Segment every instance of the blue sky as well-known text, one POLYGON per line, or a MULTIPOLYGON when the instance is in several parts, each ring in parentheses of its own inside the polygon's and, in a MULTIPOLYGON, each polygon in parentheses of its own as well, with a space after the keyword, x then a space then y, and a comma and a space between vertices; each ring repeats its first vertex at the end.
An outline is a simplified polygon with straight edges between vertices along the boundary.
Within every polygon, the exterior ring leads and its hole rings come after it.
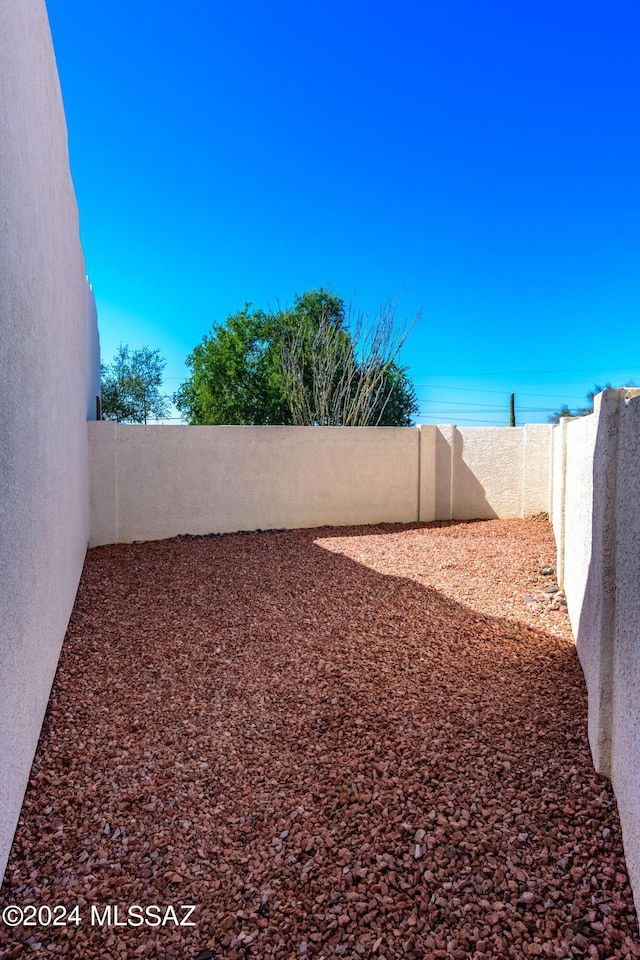
POLYGON ((103 358, 108 362, 120 343, 158 348, 167 360, 165 389, 171 394, 186 377, 185 358, 211 326, 251 301, 257 308, 287 304, 306 288, 327 286, 368 313, 397 295, 399 321, 423 312, 401 355, 421 400, 420 422, 507 424, 509 393, 515 391, 518 422, 541 422, 564 402, 580 407, 593 383, 640 383, 640 7, 629 0, 611 3, 424 0, 419 2, 204 2, 47 0, 62 86, 87 269, 98 303, 103 358))

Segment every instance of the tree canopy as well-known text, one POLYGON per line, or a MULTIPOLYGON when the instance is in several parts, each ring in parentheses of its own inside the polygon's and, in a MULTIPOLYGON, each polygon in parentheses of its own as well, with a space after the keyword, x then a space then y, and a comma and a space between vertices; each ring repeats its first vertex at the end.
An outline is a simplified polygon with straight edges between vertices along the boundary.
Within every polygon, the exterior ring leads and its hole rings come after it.
POLYGON ((573 411, 565 404, 547 418, 549 423, 558 423, 562 418, 577 417, 582 417, 593 413, 595 396, 604 390, 612 388, 611 384, 607 384, 603 387, 597 383, 586 395, 588 405, 577 409, 573 411))
POLYGON ((158 351, 145 346, 130 352, 128 347, 121 344, 110 365, 101 364, 101 402, 102 418, 124 423, 147 423, 147 419, 163 419, 168 415, 169 403, 160 391, 163 371, 166 363, 158 351))
POLYGON ((373 321, 346 310, 342 298, 324 289, 312 290, 296 297, 292 308, 274 311, 252 310, 249 304, 205 335, 186 360, 191 373, 173 398, 185 421, 194 424, 409 425, 418 410, 414 387, 395 359, 408 331, 396 329, 394 308, 387 304, 373 321))

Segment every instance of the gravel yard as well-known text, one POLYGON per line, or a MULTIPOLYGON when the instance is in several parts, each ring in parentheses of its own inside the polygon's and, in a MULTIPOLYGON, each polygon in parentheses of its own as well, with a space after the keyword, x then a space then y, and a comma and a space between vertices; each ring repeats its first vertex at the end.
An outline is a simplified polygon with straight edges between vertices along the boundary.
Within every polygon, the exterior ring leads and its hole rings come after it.
POLYGON ((586 693, 565 610, 544 593, 553 579, 539 570, 556 562, 550 525, 543 521, 499 521, 341 528, 231 535, 103 547, 89 551, 3 887, 2 904, 79 907, 68 926, 0 927, 0 955, 135 958, 364 958, 409 960, 547 957, 640 958, 640 940, 623 856, 617 812, 609 783, 593 772, 586 734, 586 693), (105 906, 118 905, 120 926, 106 926, 105 906), (189 927, 178 927, 184 903, 196 905, 189 927))

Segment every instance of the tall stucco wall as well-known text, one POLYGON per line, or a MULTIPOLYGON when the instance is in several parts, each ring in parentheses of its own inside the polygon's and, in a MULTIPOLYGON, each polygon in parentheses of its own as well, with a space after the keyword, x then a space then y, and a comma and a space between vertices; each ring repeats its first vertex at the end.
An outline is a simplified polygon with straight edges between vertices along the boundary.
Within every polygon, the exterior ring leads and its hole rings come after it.
POLYGON ((381 428, 250 427, 139 427, 103 422, 89 425, 90 455, 91 545, 168 537, 183 533, 203 533, 330 524, 340 525, 495 516, 521 516, 549 509, 551 428, 478 431, 466 431, 462 437, 455 427, 381 428))
POLYGON ((543 512, 552 513, 552 468, 553 446, 553 427, 549 424, 528 424, 523 427, 523 443, 522 460, 521 515, 525 517, 543 512))
POLYGON ((552 523, 557 549, 557 578, 559 586, 564 587, 564 545, 565 535, 564 531, 566 495, 566 464, 567 442, 567 418, 562 418, 559 423, 553 428, 552 439, 551 470, 551 505, 550 518, 552 523))
POLYGON ((564 422, 556 428, 554 462, 554 528, 564 559, 564 584, 573 631, 588 690, 588 733, 596 770, 611 778, 620 813, 626 857, 637 906, 640 907, 640 683, 640 451, 640 397, 627 390, 609 390, 597 396, 592 416, 564 422), (564 496, 556 493, 564 487, 564 496))
POLYGON ((0 600, 0 875, 4 871, 61 646, 79 580, 88 538, 86 411, 95 409, 96 369, 89 374, 89 357, 96 352, 97 336, 92 295, 86 282, 84 259, 79 240, 78 217, 69 168, 65 119, 45 6, 41 0, 0 3, 0 481, 3 495, 0 499, 0 600))
POLYGON ((594 535, 602 539, 603 533, 601 512, 598 505, 594 506, 594 485, 595 447, 600 415, 600 400, 594 415, 565 422, 558 432, 565 430, 564 474, 564 515, 563 570, 562 585, 566 593, 569 613, 589 694, 588 728, 591 747, 597 769, 605 774, 609 772, 607 736, 603 736, 602 709, 607 710, 608 698, 603 699, 603 689, 607 665, 601 646, 603 599, 603 543, 594 546, 594 535), (594 529, 594 521, 598 526, 598 534, 594 529), (590 570, 592 575, 588 590, 590 570))
POLYGON ((613 688, 611 776, 620 814, 631 882, 636 896, 636 904, 640 909, 640 395, 626 402, 622 399, 619 404, 619 426, 615 488, 616 530, 615 555, 615 610, 613 652, 613 688))
POLYGON ((100 348, 97 311, 92 287, 87 280, 85 287, 85 318, 86 340, 86 374, 87 378, 86 391, 86 420, 92 421, 100 418, 101 371, 100 366, 100 348))
POLYGON ((126 426, 103 422, 89 425, 91 485, 91 544, 165 538, 185 533, 198 534, 258 529, 308 527, 327 524, 364 524, 384 521, 413 522, 418 516, 419 430, 399 428, 375 428, 126 426))

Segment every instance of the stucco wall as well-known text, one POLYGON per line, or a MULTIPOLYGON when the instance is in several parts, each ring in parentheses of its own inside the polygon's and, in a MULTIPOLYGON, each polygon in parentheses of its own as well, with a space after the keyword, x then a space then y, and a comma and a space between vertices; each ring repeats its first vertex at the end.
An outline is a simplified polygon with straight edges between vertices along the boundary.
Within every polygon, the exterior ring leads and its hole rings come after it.
POLYGON ((460 428, 451 425, 434 427, 422 427, 422 475, 432 477, 431 485, 422 497, 420 520, 509 518, 527 516, 550 510, 551 486, 551 463, 553 432, 549 425, 529 425, 519 428, 460 428), (426 431, 434 431, 429 436, 428 446, 426 440, 426 431))
POLYGON ((598 483, 598 497, 594 504, 595 449, 601 412, 599 398, 595 415, 570 421, 565 424, 564 485, 564 533, 562 586, 566 592, 569 614, 577 644, 577 650, 589 692, 588 727, 590 742, 596 768, 604 774, 609 775, 609 760, 608 723, 605 716, 610 706, 610 664, 602 644, 603 616, 606 608, 603 564, 606 530, 603 524, 603 491, 598 483))
POLYGON ((640 909, 640 395, 626 402, 620 401, 616 488, 615 599, 615 630, 614 634, 611 775, 622 824, 625 850, 632 884, 636 897, 636 904, 640 909))
POLYGON ((557 578, 559 586, 564 587, 564 532, 566 493, 566 454, 567 448, 566 435, 568 419, 564 418, 553 428, 552 443, 551 470, 551 505, 550 518, 552 523, 557 549, 557 578))
POLYGON ((0 875, 3 873, 87 546, 88 532, 86 415, 94 407, 98 370, 89 371, 89 356, 96 356, 97 334, 92 294, 88 287, 78 229, 78 217, 69 168, 66 127, 46 11, 42 0, 0 3, 0 482, 2 490, 0 501, 0 598, 0 875))
POLYGON ((554 473, 554 528, 563 560, 563 579, 573 631, 588 690, 588 733, 596 770, 611 778, 620 813, 626 857, 637 904, 640 908, 640 681, 640 456, 640 397, 627 390, 609 390, 597 396, 592 416, 563 422, 555 428, 554 473))
POLYGON ((419 431, 399 428, 226 427, 127 426, 104 422, 89 425, 92 517, 91 544, 163 538, 185 533, 195 534, 331 524, 373 523, 388 520, 407 522, 417 519, 419 431))
POLYGON ((338 525, 495 516, 520 516, 549 509, 551 428, 480 431, 480 438, 471 429, 462 433, 453 427, 381 428, 250 427, 194 427, 126 426, 103 422, 89 425, 90 459, 91 545, 170 537, 182 533, 203 533, 334 524, 338 525), (526 458, 535 450, 535 470, 526 458))

